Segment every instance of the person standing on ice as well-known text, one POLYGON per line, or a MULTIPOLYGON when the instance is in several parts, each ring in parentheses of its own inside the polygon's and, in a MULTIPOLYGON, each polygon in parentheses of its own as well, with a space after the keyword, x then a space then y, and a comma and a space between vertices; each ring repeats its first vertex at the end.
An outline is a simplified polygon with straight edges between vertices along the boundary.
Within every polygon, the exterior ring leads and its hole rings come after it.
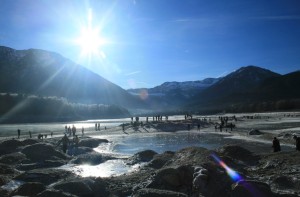
POLYGON ((272 144, 273 150, 273 152, 277 152, 281 151, 280 143, 278 139, 275 137, 274 136, 273 142, 273 146, 272 144))
POLYGON ((295 134, 293 138, 296 142, 296 150, 300 151, 300 137, 297 137, 295 134))

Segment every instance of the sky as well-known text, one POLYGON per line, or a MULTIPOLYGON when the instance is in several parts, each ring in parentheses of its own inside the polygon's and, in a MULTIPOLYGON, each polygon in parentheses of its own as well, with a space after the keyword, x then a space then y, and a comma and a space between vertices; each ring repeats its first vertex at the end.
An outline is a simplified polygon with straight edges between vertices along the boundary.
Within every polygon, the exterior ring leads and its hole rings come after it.
POLYGON ((47 50, 58 53, 67 58, 90 69, 101 76, 125 89, 134 88, 150 88, 166 82, 176 81, 180 82, 201 80, 210 77, 219 77, 224 76, 244 66, 253 65, 265 68, 281 74, 292 72, 300 69, 300 0, 168 0, 0 0, 0 45, 20 50, 33 48, 47 50))

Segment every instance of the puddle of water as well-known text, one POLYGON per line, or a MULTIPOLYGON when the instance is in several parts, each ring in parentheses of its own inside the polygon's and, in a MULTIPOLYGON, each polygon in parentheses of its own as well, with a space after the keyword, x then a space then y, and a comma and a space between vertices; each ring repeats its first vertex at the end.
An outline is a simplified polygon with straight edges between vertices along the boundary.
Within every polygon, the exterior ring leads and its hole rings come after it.
POLYGON ((132 166, 128 165, 123 161, 125 160, 117 159, 115 160, 109 160, 105 162, 98 165, 93 166, 87 165, 76 165, 78 166, 72 165, 65 165, 61 167, 60 168, 60 169, 69 170, 80 176, 85 177, 104 177, 117 176, 135 171, 136 171, 144 164, 137 164, 132 166))

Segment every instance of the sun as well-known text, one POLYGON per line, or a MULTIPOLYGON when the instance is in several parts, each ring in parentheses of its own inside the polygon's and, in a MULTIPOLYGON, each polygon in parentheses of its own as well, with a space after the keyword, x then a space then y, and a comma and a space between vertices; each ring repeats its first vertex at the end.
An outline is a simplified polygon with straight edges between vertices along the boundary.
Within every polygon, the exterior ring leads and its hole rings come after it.
POLYGON ((80 46, 81 50, 81 56, 89 56, 87 57, 96 56, 100 56, 104 58, 104 54, 102 50, 103 49, 101 49, 105 42, 105 39, 101 36, 101 32, 99 27, 93 27, 92 22, 92 12, 90 8, 88 18, 88 25, 84 27, 81 27, 80 34, 78 38, 76 40, 76 44, 80 46))
POLYGON ((87 27, 89 28, 83 28, 81 31, 80 37, 78 38, 77 42, 81 48, 81 53, 84 55, 95 55, 100 53, 101 51, 101 46, 103 43, 103 39, 101 38, 99 29, 95 28, 87 27))

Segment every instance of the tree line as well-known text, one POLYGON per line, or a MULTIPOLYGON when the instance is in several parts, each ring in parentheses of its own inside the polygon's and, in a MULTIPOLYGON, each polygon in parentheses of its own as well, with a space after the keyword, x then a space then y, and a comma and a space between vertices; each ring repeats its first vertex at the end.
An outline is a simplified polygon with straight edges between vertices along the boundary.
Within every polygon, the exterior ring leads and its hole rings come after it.
POLYGON ((17 94, 2 93, 0 96, 0 120, 3 122, 32 122, 51 121, 80 120, 89 119, 108 118, 112 118, 129 117, 130 115, 127 109, 114 105, 92 104, 70 103, 67 99, 63 98, 55 97, 44 97, 35 95, 17 94))

